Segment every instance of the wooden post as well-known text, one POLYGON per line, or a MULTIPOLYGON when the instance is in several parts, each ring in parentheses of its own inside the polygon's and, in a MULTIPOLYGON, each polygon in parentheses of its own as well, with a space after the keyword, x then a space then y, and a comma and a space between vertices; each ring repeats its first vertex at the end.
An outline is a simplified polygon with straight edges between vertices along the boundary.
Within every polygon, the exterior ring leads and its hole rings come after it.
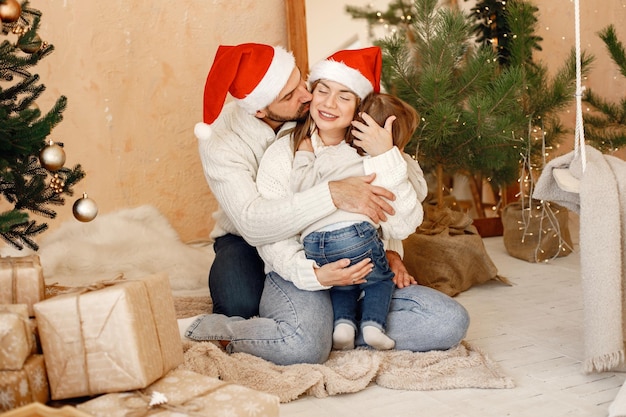
POLYGON ((307 33, 305 0, 285 0, 287 32, 288 36, 288 49, 293 52, 297 65, 302 73, 302 77, 306 79, 309 70, 308 55, 308 46, 307 33))

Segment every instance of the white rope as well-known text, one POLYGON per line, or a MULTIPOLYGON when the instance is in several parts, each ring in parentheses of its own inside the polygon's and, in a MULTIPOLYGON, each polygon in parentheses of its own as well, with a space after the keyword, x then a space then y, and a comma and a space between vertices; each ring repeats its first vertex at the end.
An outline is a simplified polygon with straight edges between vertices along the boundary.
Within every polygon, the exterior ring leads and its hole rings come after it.
POLYGON ((583 95, 581 68, 580 21, 580 11, 579 0, 574 0, 575 6, 575 37, 576 59, 576 118, 574 152, 574 158, 581 156, 582 172, 584 173, 586 166, 586 160, 585 145, 583 121, 582 110, 582 93, 583 95))

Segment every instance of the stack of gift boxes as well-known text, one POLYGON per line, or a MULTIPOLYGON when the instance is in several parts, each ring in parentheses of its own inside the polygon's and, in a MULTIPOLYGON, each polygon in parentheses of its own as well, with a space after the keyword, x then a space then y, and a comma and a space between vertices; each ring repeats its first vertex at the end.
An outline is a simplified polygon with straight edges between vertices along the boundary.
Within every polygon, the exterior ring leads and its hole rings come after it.
POLYGON ((127 415, 190 416, 247 415, 253 410, 256 416, 278 416, 278 397, 225 382, 180 368, 184 358, 171 289, 167 275, 159 274, 128 280, 123 277, 96 283, 88 287, 67 288, 46 298, 44 276, 37 255, 18 258, 0 258, 0 412, 12 410, 16 415, 29 404, 45 404, 50 400, 82 399, 76 404, 76 410, 91 416, 123 416, 127 415))

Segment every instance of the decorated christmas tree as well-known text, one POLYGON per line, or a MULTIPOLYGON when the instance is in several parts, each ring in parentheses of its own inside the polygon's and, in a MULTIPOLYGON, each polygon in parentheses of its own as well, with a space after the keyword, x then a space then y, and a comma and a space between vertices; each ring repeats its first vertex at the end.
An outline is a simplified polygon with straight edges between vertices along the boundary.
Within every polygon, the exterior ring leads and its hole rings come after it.
MULTIPOLYGON (((585 94, 584 100, 594 108, 597 112, 584 114, 585 136, 585 142, 599 149, 602 153, 614 152, 626 145, 626 96, 617 103, 613 103, 601 97, 589 88, 585 94)), ((613 61, 617 66, 622 76, 626 77, 626 50, 622 42, 618 39, 613 25, 609 25, 598 33, 603 41, 613 61)))
MULTIPOLYGON (((48 139, 53 128, 60 122, 67 103, 66 97, 60 96, 48 112, 42 112, 36 102, 46 88, 40 81, 39 75, 30 73, 31 68, 53 51, 53 46, 42 40, 38 33, 42 12, 29 7, 29 1, 0 0, 0 25, 2 30, 0 34, 0 193, 4 199, 0 203, 0 236, 19 250, 26 246, 37 251, 38 247, 33 237, 47 229, 47 224, 30 218, 29 213, 53 219, 57 214, 52 207, 65 204, 63 196, 73 194, 72 187, 85 176, 80 164, 70 168, 64 167, 65 155, 62 143, 48 139)), ((85 199, 75 206, 75 214, 87 208, 94 212, 90 199, 85 199)))

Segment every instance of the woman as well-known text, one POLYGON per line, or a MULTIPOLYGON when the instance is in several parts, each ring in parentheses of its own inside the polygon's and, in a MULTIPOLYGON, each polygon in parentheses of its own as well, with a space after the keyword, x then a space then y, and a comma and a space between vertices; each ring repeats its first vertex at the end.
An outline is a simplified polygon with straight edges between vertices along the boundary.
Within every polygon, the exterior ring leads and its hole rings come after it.
MULTIPOLYGON (((295 238, 258 248, 268 271, 260 307, 260 318, 247 319, 214 314, 198 317, 186 331, 185 336, 194 340, 225 340, 227 352, 246 352, 282 365, 297 363, 323 363, 328 357, 332 344, 333 315, 331 301, 327 289, 334 285, 333 272, 327 265, 317 268, 312 261, 305 258, 298 235, 295 238)), ((396 275, 395 281, 398 288, 394 292, 390 303, 385 332, 395 343, 395 349, 416 351, 445 350, 457 345, 465 335, 469 322, 466 310, 454 300, 435 290, 416 285, 404 267, 397 253, 390 252, 388 257, 391 268, 396 275)), ((381 65, 381 53, 378 47, 359 50, 340 51, 312 68, 311 75, 317 74, 318 65, 325 66, 330 62, 344 64, 346 71, 320 71, 321 78, 309 78, 310 84, 318 79, 341 84, 358 97, 362 97, 379 88, 381 65)), ((267 198, 280 198, 292 193, 290 182, 295 149, 291 134, 278 139, 265 153, 257 177, 259 192, 267 198)), ((359 140, 390 133, 378 125, 370 118, 365 118, 365 123, 354 123, 361 132, 353 133, 359 140)), ((420 200, 424 198, 423 175, 417 164, 408 164, 411 181, 420 200)), ((395 240, 388 248, 401 252, 401 242, 395 240)), ((365 282, 362 276, 356 276, 351 283, 360 284, 365 282)), ((362 335, 358 334, 355 345, 364 345, 362 335)), ((350 123, 339 129, 347 135, 350 123)), ((316 131, 323 136, 327 132, 322 131, 324 123, 316 131)), ((311 118, 317 117, 311 104, 311 118)), ((314 101, 319 91, 313 90, 314 101)), ((343 267, 351 263, 347 258, 343 267)), ((355 102, 350 119, 354 116, 355 102)), ((336 124, 328 129, 337 129, 336 124)), ((367 263, 369 258, 360 262, 367 263)))

